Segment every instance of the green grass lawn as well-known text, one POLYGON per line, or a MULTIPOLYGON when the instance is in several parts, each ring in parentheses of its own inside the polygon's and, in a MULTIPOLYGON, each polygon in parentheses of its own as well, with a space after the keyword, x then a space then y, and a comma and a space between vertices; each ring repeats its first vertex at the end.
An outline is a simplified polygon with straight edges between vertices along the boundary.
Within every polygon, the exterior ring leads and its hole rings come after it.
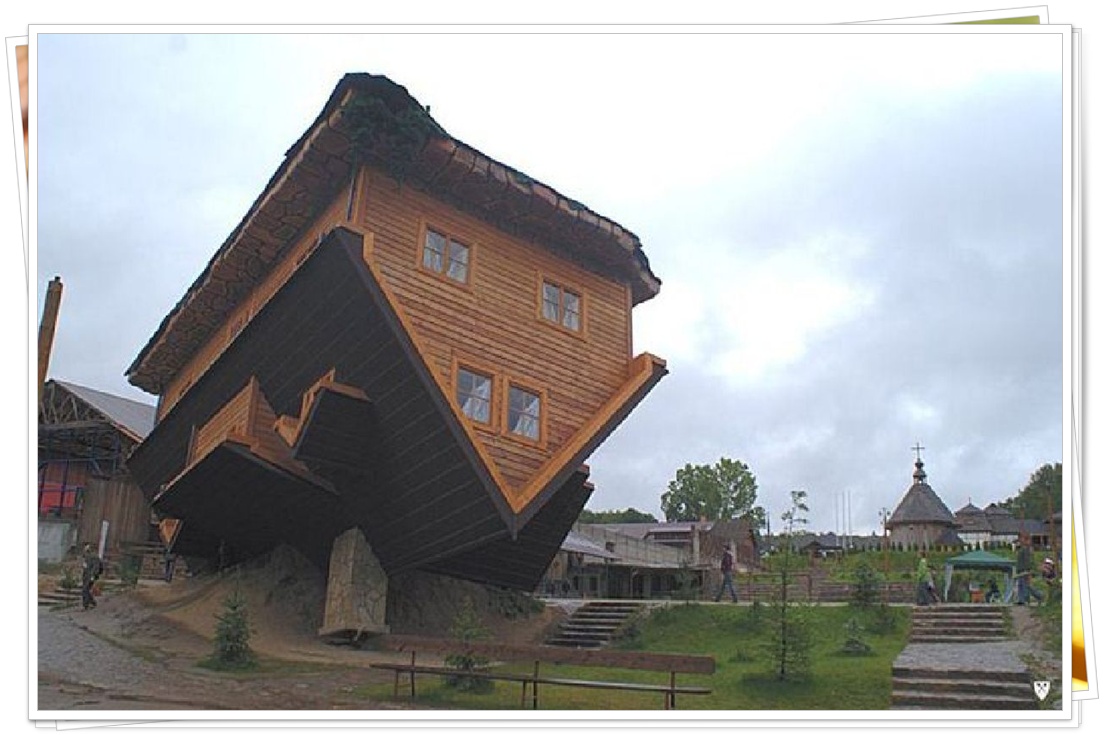
MULTIPOLYGON (((891 663, 906 644, 909 608, 892 608, 898 617, 896 631, 882 635, 864 632, 863 636, 874 652, 868 656, 848 656, 837 653, 847 636, 845 627, 849 618, 856 616, 868 631, 873 625, 873 611, 859 612, 847 606, 814 606, 808 610, 813 644, 810 677, 802 682, 778 682, 771 673, 772 665, 762 646, 768 637, 767 617, 771 614, 770 607, 762 606, 758 622, 748 606, 700 604, 676 604, 657 611, 638 625, 637 632, 619 647, 644 651, 712 655, 717 667, 715 675, 679 675, 678 683, 712 687, 712 695, 678 697, 678 709, 717 710, 743 710, 886 709, 891 701, 891 663)), ((663 709, 662 694, 593 690, 569 687, 543 686, 540 691, 541 710, 620 710, 663 709)), ((440 677, 419 676, 417 680, 419 704, 464 709, 520 709, 521 684, 497 681, 492 692, 484 694, 461 693, 443 685, 440 677)), ((668 674, 541 664, 541 675, 574 678, 666 683, 668 674)), ((388 684, 365 687, 362 694, 374 700, 392 700, 392 686, 388 684)), ((525 664, 502 667, 507 671, 528 672, 531 668, 525 664)))

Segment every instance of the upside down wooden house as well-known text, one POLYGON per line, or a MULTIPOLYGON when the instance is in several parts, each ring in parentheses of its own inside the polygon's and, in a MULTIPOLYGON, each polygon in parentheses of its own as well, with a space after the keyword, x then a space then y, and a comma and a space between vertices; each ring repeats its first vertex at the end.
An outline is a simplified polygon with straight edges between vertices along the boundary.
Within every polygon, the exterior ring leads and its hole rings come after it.
POLYGON ((248 557, 287 542, 330 571, 331 587, 363 564, 377 568, 384 579, 400 571, 421 570, 516 589, 534 589, 593 489, 584 461, 667 372, 662 359, 646 353, 633 357, 632 307, 657 295, 660 286, 634 233, 447 134, 404 88, 381 76, 349 73, 336 87, 317 119, 294 145, 254 204, 127 370, 131 383, 160 397, 157 425, 130 458, 130 467, 161 516, 179 520, 175 549, 184 555, 248 557))

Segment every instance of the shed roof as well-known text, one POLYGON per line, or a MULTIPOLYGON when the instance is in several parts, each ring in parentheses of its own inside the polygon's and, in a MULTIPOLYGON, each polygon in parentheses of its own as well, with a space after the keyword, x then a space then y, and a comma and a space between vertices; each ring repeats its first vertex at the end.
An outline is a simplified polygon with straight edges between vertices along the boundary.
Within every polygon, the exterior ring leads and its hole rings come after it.
POLYGON ((615 222, 449 135, 405 89, 384 76, 354 72, 341 78, 316 120, 289 150, 280 166, 244 217, 127 369, 129 382, 157 395, 260 281, 264 279, 301 232, 354 175, 362 162, 385 169, 408 185, 421 188, 510 231, 525 235, 543 246, 629 283, 634 305, 657 295, 660 283, 651 270, 637 236, 615 222))
POLYGON ((54 379, 53 382, 90 406, 105 417, 108 421, 136 440, 142 440, 151 432, 155 424, 156 406, 136 401, 73 383, 54 379))

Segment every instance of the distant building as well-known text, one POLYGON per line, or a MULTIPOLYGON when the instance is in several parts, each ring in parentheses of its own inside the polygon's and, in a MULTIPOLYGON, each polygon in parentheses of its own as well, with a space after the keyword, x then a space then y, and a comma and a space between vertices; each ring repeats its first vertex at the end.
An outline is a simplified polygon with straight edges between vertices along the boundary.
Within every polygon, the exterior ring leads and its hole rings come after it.
POLYGON ((923 468, 925 464, 917 458, 912 483, 886 523, 890 538, 890 544, 899 548, 920 548, 925 549, 948 545, 961 545, 962 541, 955 533, 955 517, 927 482, 927 476, 923 468))
POLYGON ((87 542, 98 547, 102 537, 105 551, 113 553, 126 544, 146 542, 151 532, 151 510, 136 483, 131 479, 126 463, 127 455, 151 431, 156 407, 57 379, 45 382, 39 407, 37 456, 38 558, 47 561, 60 561, 72 547, 87 542))
POLYGON ((544 594, 557 596, 649 599, 675 597, 688 592, 682 586, 690 584, 693 590, 714 589, 724 545, 732 542, 739 573, 759 566, 759 543, 751 524, 744 520, 653 523, 579 524, 569 533, 545 575, 540 588, 544 594))
POLYGON ((954 513, 959 536, 966 545, 983 549, 990 545, 992 541, 993 526, 987 512, 969 503, 954 513))

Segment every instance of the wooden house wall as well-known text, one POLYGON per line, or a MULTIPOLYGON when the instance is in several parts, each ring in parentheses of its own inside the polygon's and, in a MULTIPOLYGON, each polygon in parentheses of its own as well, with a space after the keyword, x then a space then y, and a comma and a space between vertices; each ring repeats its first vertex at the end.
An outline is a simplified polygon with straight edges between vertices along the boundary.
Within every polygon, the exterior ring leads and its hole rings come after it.
MULTIPOLYGON (((337 380, 362 388, 371 397, 381 432, 378 437, 380 462, 370 477, 343 485, 341 495, 349 525, 363 525, 381 562, 390 572, 460 550, 463 546, 509 533, 500 511, 441 415, 373 299, 355 262, 361 258, 360 241, 342 230, 331 235, 243 330, 241 335, 201 377, 177 407, 165 417, 129 459, 130 470, 151 495, 185 468, 191 427, 203 425, 256 378, 275 415, 297 415, 301 409, 303 393, 333 369, 337 380)), ((263 501, 263 487, 237 487, 245 503, 263 501)))
POLYGON ((476 433, 512 490, 519 490, 626 381, 631 357, 631 299, 628 286, 598 275, 535 244, 506 233, 477 218, 375 171, 369 171, 360 190, 355 225, 372 234, 373 259, 429 354, 425 358, 447 392, 454 392, 456 366, 461 363, 495 375, 494 419, 490 428, 473 423, 476 433), (510 436, 505 426, 506 380, 543 392, 545 437, 538 443, 510 436), (421 267, 424 230, 428 226, 470 247, 468 284, 455 282, 421 267), (577 334, 540 317, 541 283, 545 278, 583 295, 583 327, 577 334))
POLYGON ((99 543, 102 521, 110 521, 107 546, 108 550, 118 550, 123 544, 148 541, 151 530, 151 512, 148 504, 137 484, 125 476, 111 478, 90 478, 86 488, 78 531, 78 543, 99 543))

